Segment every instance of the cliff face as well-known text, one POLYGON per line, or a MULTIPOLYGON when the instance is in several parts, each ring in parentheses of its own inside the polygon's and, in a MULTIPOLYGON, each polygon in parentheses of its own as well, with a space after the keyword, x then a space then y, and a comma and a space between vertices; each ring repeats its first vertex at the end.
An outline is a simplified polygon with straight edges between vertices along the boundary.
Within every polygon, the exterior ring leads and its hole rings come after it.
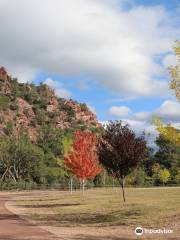
POLYGON ((12 135, 13 134, 17 136, 21 129, 26 129, 31 139, 35 142, 38 132, 38 130, 42 125, 51 123, 54 127, 64 129, 77 127, 96 128, 100 127, 95 115, 91 112, 85 104, 78 103, 72 100, 66 100, 61 98, 57 98, 52 90, 48 86, 43 84, 39 86, 35 86, 34 84, 24 84, 20 83, 15 79, 11 78, 2 66, 0 69, 0 135, 7 134, 11 131, 12 135))

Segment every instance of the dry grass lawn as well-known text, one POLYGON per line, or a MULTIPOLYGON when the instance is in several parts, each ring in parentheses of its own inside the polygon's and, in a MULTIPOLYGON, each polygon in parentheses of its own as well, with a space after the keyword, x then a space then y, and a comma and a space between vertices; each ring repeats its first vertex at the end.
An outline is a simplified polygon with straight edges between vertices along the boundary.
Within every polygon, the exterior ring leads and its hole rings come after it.
POLYGON ((142 226, 146 228, 165 228, 173 229, 176 237, 180 235, 180 187, 164 187, 159 188, 127 188, 126 191, 127 202, 123 203, 120 188, 98 189, 87 190, 83 196, 79 191, 72 194, 67 192, 53 191, 36 192, 21 194, 11 204, 23 212, 27 218, 41 225, 48 227, 63 227, 66 229, 75 229, 79 228, 83 229, 99 229, 99 227, 106 229, 111 229, 119 227, 126 229, 134 229, 138 226, 142 226))

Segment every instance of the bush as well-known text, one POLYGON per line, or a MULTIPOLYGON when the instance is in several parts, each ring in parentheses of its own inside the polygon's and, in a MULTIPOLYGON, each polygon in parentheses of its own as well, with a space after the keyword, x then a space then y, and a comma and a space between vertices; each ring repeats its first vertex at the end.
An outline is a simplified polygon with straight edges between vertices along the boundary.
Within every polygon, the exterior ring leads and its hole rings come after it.
POLYGON ((0 96, 0 110, 6 110, 8 108, 10 101, 9 97, 5 96, 0 96))
POLYGON ((17 102, 11 102, 10 105, 10 109, 13 110, 13 111, 18 110, 18 106, 17 102))
POLYGON ((84 112, 89 110, 86 104, 85 103, 81 103, 79 104, 82 112, 83 110, 84 112))

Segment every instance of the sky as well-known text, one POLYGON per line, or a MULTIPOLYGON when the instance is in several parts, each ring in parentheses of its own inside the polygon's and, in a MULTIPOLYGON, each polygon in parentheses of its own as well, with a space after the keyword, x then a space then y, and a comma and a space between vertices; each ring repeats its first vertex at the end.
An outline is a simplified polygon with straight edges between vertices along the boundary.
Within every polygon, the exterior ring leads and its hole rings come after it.
POLYGON ((0 65, 5 66, 12 75, 18 77, 20 82, 46 83, 54 89, 57 96, 67 98, 71 98, 87 104, 91 110, 95 112, 99 121, 104 122, 111 120, 122 120, 128 123, 137 132, 145 131, 152 134, 152 140, 157 134, 152 123, 152 115, 159 115, 165 123, 171 122, 176 126, 180 126, 180 105, 176 100, 173 94, 168 88, 169 76, 167 67, 178 63, 172 52, 172 47, 175 40, 180 39, 180 0, 70 0, 12 0, 0 0, 0 54, 0 65))

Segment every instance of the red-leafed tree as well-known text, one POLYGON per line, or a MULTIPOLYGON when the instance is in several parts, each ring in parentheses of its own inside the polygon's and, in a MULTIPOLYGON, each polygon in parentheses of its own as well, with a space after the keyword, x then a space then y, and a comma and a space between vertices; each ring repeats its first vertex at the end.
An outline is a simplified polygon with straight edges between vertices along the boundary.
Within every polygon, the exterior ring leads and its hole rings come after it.
POLYGON ((65 157, 65 162, 64 160, 65 165, 72 173, 74 175, 79 179, 81 179, 83 192, 84 192, 85 180, 89 179, 93 179, 97 174, 101 172, 101 169, 98 162, 96 149, 97 141, 96 134, 88 131, 83 132, 78 130, 74 133, 74 140, 71 152, 65 157))
POLYGON ((121 121, 116 121, 114 122, 110 121, 104 130, 103 135, 99 138, 98 147, 98 156, 100 162, 110 175, 118 179, 123 191, 123 198, 125 202, 125 193, 124 189, 125 183, 125 178, 131 171, 137 167, 139 163, 143 160, 146 148, 146 143, 144 135, 136 136, 135 132, 130 129, 128 125, 124 125, 121 121))

